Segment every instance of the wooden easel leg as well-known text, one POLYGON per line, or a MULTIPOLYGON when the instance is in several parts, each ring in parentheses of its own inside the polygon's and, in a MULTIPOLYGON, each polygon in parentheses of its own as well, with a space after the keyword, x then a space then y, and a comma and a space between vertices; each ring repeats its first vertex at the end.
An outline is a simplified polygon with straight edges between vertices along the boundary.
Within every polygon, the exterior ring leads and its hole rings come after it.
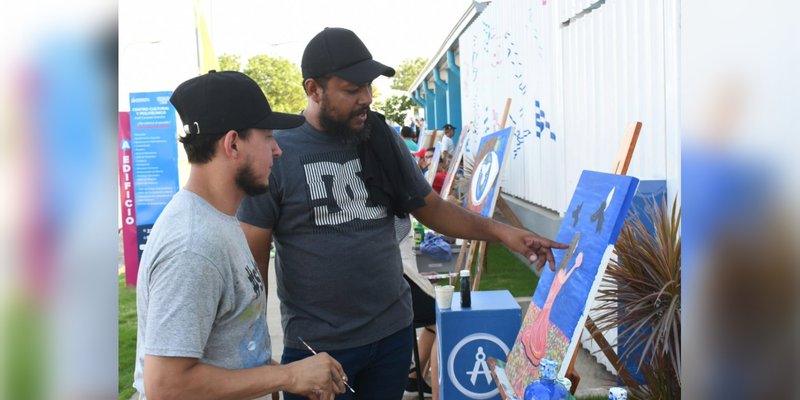
POLYGON ((576 346, 576 349, 570 361, 566 374, 566 378, 570 380, 571 384, 570 392, 574 395, 577 389, 578 385, 580 381, 580 377, 574 367, 577 357, 579 349, 580 350, 579 346, 576 346))
POLYGON ((603 334, 591 318, 587 316, 585 325, 592 338, 600 347, 603 353, 609 360, 619 376, 628 387, 634 387, 638 386, 638 382, 632 377, 624 365, 613 350, 603 334))
MULTIPOLYGON (((475 251, 477 250, 479 242, 475 240, 471 240, 473 241, 470 241, 470 247, 468 252, 466 256, 466 260, 463 269, 470 270, 471 272, 473 262, 474 262, 475 251)), ((454 278, 458 279, 458 277, 454 278)))
POLYGON ((507 203, 502 196, 498 194, 496 205, 497 209, 501 211, 503 215, 509 222, 509 224, 520 229, 526 229, 507 203))
POLYGON ((471 240, 463 242, 455 265, 454 271, 453 271, 456 275, 456 277, 450 277, 450 285, 454 285, 459 272, 463 268, 462 266, 463 260, 464 262, 465 255, 470 249, 472 242, 471 240))
POLYGON ((483 270, 482 266, 485 260, 486 250, 486 246, 487 242, 481 241, 478 248, 478 266, 476 267, 476 271, 475 276, 472 283, 472 290, 475 291, 479 290, 480 283, 481 277, 483 270))

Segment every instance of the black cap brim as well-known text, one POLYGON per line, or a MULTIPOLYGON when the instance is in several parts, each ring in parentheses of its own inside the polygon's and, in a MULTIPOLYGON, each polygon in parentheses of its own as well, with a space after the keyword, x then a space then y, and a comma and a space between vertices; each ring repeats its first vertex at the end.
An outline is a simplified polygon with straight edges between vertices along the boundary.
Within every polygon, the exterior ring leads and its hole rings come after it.
POLYGON ((298 127, 304 124, 306 118, 300 115, 272 112, 268 116, 257 123, 253 128, 268 129, 274 130, 277 129, 289 129, 298 127))
POLYGON ((395 75, 395 70, 392 68, 371 59, 367 59, 345 68, 332 72, 332 74, 350 82, 357 84, 361 84, 373 81, 375 79, 381 75, 391 77, 395 75))

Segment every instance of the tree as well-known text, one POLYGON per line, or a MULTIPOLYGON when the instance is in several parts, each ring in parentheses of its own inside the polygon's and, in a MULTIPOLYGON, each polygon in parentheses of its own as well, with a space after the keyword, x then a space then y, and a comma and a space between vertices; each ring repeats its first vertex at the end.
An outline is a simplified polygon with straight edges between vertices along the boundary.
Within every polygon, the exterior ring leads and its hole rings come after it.
POLYGON ((218 57, 219 67, 220 65, 220 70, 225 71, 241 71, 241 57, 237 55, 223 54, 218 57))
POLYGON ((407 59, 401 62, 400 66, 396 69, 396 74, 393 78, 391 88, 397 90, 407 91, 416 78, 422 71, 427 63, 427 59, 420 57, 412 59, 407 59))
POLYGON ((394 95, 387 98, 385 102, 376 102, 374 108, 385 116, 387 120, 395 123, 398 125, 402 125, 407 112, 414 104, 412 100, 407 96, 403 95, 400 96, 394 95))
POLYGON ((306 98, 302 85, 302 75, 300 69, 297 65, 286 59, 278 57, 273 57, 264 54, 254 56, 248 59, 246 68, 242 71, 258 83, 266 95, 273 110, 278 112, 293 113, 298 113, 304 109, 306 104, 306 98))

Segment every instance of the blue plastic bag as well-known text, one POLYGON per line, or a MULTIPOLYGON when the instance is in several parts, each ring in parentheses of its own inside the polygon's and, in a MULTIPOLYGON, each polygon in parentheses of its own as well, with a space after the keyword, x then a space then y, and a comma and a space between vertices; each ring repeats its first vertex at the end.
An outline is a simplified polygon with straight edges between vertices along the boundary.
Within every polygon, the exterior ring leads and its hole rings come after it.
POLYGON ((420 249, 421 253, 429 256, 435 260, 440 261, 450 261, 452 258, 451 247, 449 243, 445 241, 442 235, 438 235, 432 231, 428 231, 425 235, 424 239, 420 245, 420 249))

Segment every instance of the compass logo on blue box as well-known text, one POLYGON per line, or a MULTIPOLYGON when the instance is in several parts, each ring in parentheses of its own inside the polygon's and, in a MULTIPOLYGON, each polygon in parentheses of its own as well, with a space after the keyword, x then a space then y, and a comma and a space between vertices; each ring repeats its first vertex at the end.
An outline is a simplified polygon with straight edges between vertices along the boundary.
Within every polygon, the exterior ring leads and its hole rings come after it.
POLYGON ((496 359, 506 359, 509 348, 504 342, 495 336, 487 333, 475 333, 464 338, 454 346, 447 361, 447 369, 450 380, 459 392, 471 399, 487 399, 497 396, 499 392, 493 380, 487 359, 492 356, 496 359))

